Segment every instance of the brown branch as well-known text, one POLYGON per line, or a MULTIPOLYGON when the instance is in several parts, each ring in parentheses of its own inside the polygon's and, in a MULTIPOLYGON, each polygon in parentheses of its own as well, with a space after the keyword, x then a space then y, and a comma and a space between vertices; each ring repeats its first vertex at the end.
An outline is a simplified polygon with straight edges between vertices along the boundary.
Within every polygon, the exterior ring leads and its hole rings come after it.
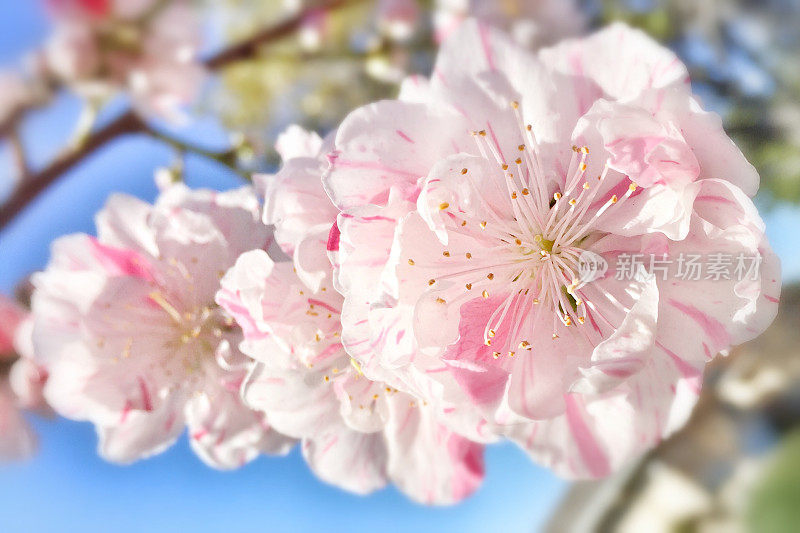
POLYGON ((0 209, 0 228, 4 227, 37 196, 62 175, 67 172, 91 154, 109 142, 123 135, 144 131, 146 125, 132 110, 124 113, 107 125, 97 130, 91 135, 81 145, 69 150, 58 157, 45 168, 24 180, 0 209))
MULTIPOLYGON (((91 133, 81 145, 64 153, 40 171, 30 174, 16 189, 8 199, 0 208, 0 230, 4 227, 36 197, 63 174, 75 166, 99 148, 120 136, 133 133, 146 133, 151 131, 145 122, 136 115, 134 111, 129 110, 108 125, 91 133)), ((319 0, 295 15, 264 29, 242 42, 224 49, 204 61, 205 66, 211 70, 218 70, 238 61, 252 59, 264 44, 287 36, 298 29, 310 15, 321 10, 329 10, 354 4, 363 0, 319 0)), ((27 112, 36 107, 27 106, 14 111, 7 122, 0 125, 0 137, 12 131, 27 112)))
POLYGON ((30 168, 28 164, 26 151, 19 132, 15 131, 9 135, 8 139, 13 163, 16 173, 14 179, 18 182, 26 179, 30 173, 30 168))
POLYGON ((295 32, 309 16, 317 12, 330 10, 354 4, 361 0, 319 0, 296 14, 270 27, 266 28, 240 43, 227 48, 208 58, 204 62, 206 67, 213 70, 218 70, 238 61, 250 59, 257 54, 262 45, 285 37, 295 32))

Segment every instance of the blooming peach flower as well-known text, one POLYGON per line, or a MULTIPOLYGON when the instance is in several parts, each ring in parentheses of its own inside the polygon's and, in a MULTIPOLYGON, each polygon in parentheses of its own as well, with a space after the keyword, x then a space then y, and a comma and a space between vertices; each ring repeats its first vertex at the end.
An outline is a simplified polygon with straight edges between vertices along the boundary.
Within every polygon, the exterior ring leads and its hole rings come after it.
POLYGON ((581 34, 587 24, 586 16, 582 13, 575 0, 437 0, 434 15, 434 25, 437 41, 442 42, 468 17, 475 17, 509 32, 517 43, 532 49, 555 43, 561 39, 581 34))
POLYGON ((44 398, 44 388, 49 375, 46 368, 36 361, 33 344, 33 318, 29 313, 19 325, 14 336, 14 346, 18 358, 11 367, 8 378, 12 390, 16 397, 16 403, 20 408, 43 415, 52 415, 52 411, 44 398))
POLYGON ((14 351, 14 339, 20 324, 24 321, 26 314, 24 310, 12 300, 0 294, 0 355, 11 355, 14 351))
POLYGON ((118 90, 128 90, 136 106, 144 112, 175 120, 180 118, 180 107, 193 101, 203 76, 203 70, 196 58, 200 44, 200 28, 196 10, 186 0, 171 0, 165 3, 153 0, 63 1, 51 2, 56 23, 53 35, 46 48, 46 60, 50 70, 57 76, 76 86, 79 91, 90 97, 104 97, 118 90))
POLYGON ((417 77, 405 84, 399 100, 373 104, 354 111, 339 127, 324 184, 341 213, 331 245, 337 270, 333 282, 345 298, 342 308, 342 343, 368 376, 390 373, 416 394, 432 402, 440 398, 464 425, 458 430, 476 440, 505 434, 521 444, 538 460, 571 477, 603 476, 682 426, 697 398, 704 366, 717 353, 760 334, 775 316, 779 287, 779 265, 764 236, 764 225, 750 199, 758 185, 758 174, 722 130, 720 118, 703 111, 690 92, 687 71, 677 57, 639 32, 617 24, 585 39, 569 41, 532 55, 489 27, 471 21, 463 24, 443 46, 430 83, 417 77), (761 268, 748 277, 681 279, 679 257, 694 254, 750 257, 761 268), (625 256, 671 257, 673 265, 663 273, 645 263, 628 278, 610 268, 596 279, 585 279, 580 266, 593 257, 620 268, 625 256))
POLYGON ((237 319, 246 336, 240 348, 258 362, 243 386, 243 397, 249 405, 266 413, 267 419, 278 431, 302 439, 302 452, 313 471, 325 481, 357 493, 368 493, 391 482, 416 501, 441 504, 457 502, 475 491, 483 476, 482 446, 457 435, 440 422, 435 407, 397 389, 392 382, 365 378, 357 362, 344 353, 340 340, 340 314, 342 298, 331 286, 331 266, 326 254, 327 237, 337 214, 323 190, 320 176, 327 162, 317 155, 324 152, 322 139, 294 128, 281 137, 278 146, 287 163, 271 184, 266 213, 267 220, 276 224, 276 235, 285 252, 294 256, 291 262, 274 262, 262 249, 243 254, 223 279, 217 301, 237 319), (304 145, 311 151, 301 156, 304 145))
POLYGON ((98 238, 78 233, 55 241, 48 269, 34 277, 33 315, 36 356, 51 372, 44 393, 50 404, 64 417, 91 421, 98 429, 101 456, 116 462, 130 462, 166 450, 188 426, 192 448, 207 464, 219 468, 235 468, 254 458, 259 452, 285 453, 292 441, 272 430, 261 415, 241 404, 239 388, 251 364, 237 349, 242 332, 214 301, 220 278, 242 252, 267 246, 271 240, 270 233, 257 218, 259 203, 249 189, 222 193, 189 190, 180 184, 163 192, 154 206, 127 196, 114 196, 97 216, 98 238))
POLYGON ((25 458, 32 454, 36 447, 36 435, 21 413, 23 409, 48 412, 41 394, 42 387, 47 377, 46 371, 32 361, 31 330, 31 321, 27 316, 27 312, 10 299, 0 295, 0 461, 16 460, 25 458))

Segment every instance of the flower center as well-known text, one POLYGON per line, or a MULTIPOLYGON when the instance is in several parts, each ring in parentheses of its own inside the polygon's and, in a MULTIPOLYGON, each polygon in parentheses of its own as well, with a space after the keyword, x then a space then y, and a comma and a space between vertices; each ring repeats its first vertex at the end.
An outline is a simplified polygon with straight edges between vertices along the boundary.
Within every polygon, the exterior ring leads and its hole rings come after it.
POLYGON ((202 368, 206 360, 213 356, 220 341, 234 329, 234 322, 220 307, 215 304, 211 306, 198 306, 182 312, 177 309, 161 291, 156 290, 149 294, 149 299, 163 310, 172 322, 172 338, 167 340, 167 345, 184 354, 183 367, 188 370, 198 370, 202 368))
MULTIPOLYGON (((609 209, 617 208, 636 191, 637 185, 631 182, 624 196, 610 195, 604 203, 598 196, 610 169, 607 162, 599 176, 587 177, 589 148, 572 146, 572 156, 565 178, 557 183, 545 169, 531 125, 524 125, 518 103, 511 103, 522 137, 527 142, 514 148, 518 156, 510 165, 504 157, 495 137, 484 130, 472 132, 479 151, 485 159, 494 160, 502 172, 481 178, 503 182, 495 184, 509 197, 511 214, 481 199, 486 220, 456 222, 454 230, 462 234, 469 233, 487 244, 487 252, 464 268, 464 261, 453 261, 454 272, 444 278, 470 278, 465 285, 466 294, 438 298, 443 303, 473 299, 476 291, 486 299, 497 293, 504 298, 485 324, 484 337, 485 345, 492 346, 498 331, 504 330, 502 350, 493 352, 496 359, 504 353, 513 357, 518 349, 531 350, 531 340, 542 326, 542 313, 552 314, 552 339, 558 338, 559 324, 566 327, 584 324, 590 312, 596 310, 592 299, 614 298, 599 287, 590 288, 580 282, 578 275, 581 255, 597 237, 597 223, 609 209)), ((463 213, 451 212, 447 203, 441 205, 455 223, 463 213)), ((471 180, 469 169, 462 169, 461 174, 471 180)), ((451 258, 450 251, 444 250, 444 258, 451 258)), ((473 259, 472 252, 466 252, 466 259, 473 259)), ((473 188, 480 190, 473 181, 473 188)))

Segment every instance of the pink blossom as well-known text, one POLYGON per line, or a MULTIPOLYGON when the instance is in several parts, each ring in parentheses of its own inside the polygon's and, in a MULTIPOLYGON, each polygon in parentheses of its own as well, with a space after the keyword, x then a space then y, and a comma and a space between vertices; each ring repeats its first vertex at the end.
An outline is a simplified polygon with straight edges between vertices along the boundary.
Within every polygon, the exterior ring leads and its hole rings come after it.
POLYGON ((368 377, 389 374, 421 398, 442 402, 462 434, 481 441, 503 434, 520 443, 536 459, 569 477, 599 477, 607 474, 682 426, 696 400, 705 364, 718 353, 758 335, 774 319, 779 291, 779 265, 764 236, 764 226, 749 197, 756 193, 759 176, 724 132, 718 117, 703 110, 691 94, 686 69, 674 55, 638 31, 617 24, 585 39, 568 41, 532 55, 495 30, 469 20, 442 47, 431 81, 415 78, 404 84, 399 100, 379 102, 354 111, 339 127, 323 184, 341 212, 334 235, 335 286, 342 294, 342 343, 368 377), (759 276, 743 279, 681 280, 674 264, 666 275, 617 278, 613 269, 588 284, 579 274, 583 253, 595 254, 613 266, 624 253, 676 257, 686 253, 744 255, 760 262, 759 276))
POLYGON ((152 0, 118 1, 107 2, 65 1, 53 2, 52 10, 56 23, 53 35, 47 45, 46 56, 48 66, 55 75, 74 85, 84 95, 95 98, 103 98, 119 90, 128 90, 136 106, 144 112, 175 120, 181 118, 180 109, 195 98, 203 77, 203 70, 196 57, 201 43, 197 10, 184 0, 171 0, 165 3, 152 0))
POLYGON ((18 406, 16 398, 7 380, 3 379, 0 383, 0 461, 10 461, 23 459, 28 457, 34 453, 37 445, 37 441, 33 430, 23 416, 18 406))
POLYGON ((70 419, 91 421, 98 428, 100 455, 114 462, 131 462, 166 450, 187 427, 193 450, 208 464, 217 468, 236 468, 256 457, 258 453, 285 453, 293 442, 272 430, 262 416, 242 405, 238 392, 251 364, 237 349, 242 334, 227 314, 213 302, 220 278, 242 252, 267 246, 272 237, 258 219, 259 203, 249 189, 221 193, 189 190, 180 184, 163 191, 154 206, 124 195, 114 196, 97 216, 98 238, 76 233, 54 242, 48 268, 34 277, 34 342, 37 359, 45 364, 50 373, 44 395, 58 413, 70 419))
POLYGON ((12 300, 0 294, 0 357, 11 355, 14 351, 14 339, 18 328, 24 320, 26 316, 26 312, 12 300))
POLYGON ((318 136, 293 128, 279 139, 278 147, 287 162, 270 186, 265 218, 276 225, 276 235, 285 252, 292 255, 292 262, 274 262, 262 249, 243 254, 223 279, 217 301, 234 316, 246 334, 240 349, 258 362, 243 386, 243 397, 250 406, 264 412, 270 424, 285 434, 301 439, 304 458, 322 480, 357 493, 368 493, 391 482, 411 498, 424 503, 449 504, 465 498, 476 489, 483 477, 482 447, 452 432, 440 421, 437 408, 396 388, 393 381, 367 379, 356 361, 347 356, 340 341, 342 298, 331 285, 332 268, 325 251, 336 212, 322 189, 321 174, 327 162, 323 157, 326 144, 318 136))
POLYGON ((11 367, 8 378, 11 387, 16 397, 17 404, 20 408, 48 416, 53 414, 44 397, 44 388, 49 375, 47 369, 36 361, 33 344, 33 318, 28 314, 24 321, 20 323, 15 333, 14 346, 18 358, 11 367))
POLYGON ((582 13, 575 0, 437 0, 434 15, 434 25, 437 41, 442 42, 468 17, 474 17, 508 31, 518 44, 532 49, 556 43, 562 38, 574 36, 582 33, 587 24, 586 16, 582 13))
POLYGON ((37 410, 43 413, 48 412, 40 392, 47 377, 46 371, 32 361, 31 334, 31 322, 26 311, 7 297, 0 295, 0 461, 6 461, 23 459, 29 456, 35 451, 37 442, 35 434, 23 415, 22 409, 37 410))

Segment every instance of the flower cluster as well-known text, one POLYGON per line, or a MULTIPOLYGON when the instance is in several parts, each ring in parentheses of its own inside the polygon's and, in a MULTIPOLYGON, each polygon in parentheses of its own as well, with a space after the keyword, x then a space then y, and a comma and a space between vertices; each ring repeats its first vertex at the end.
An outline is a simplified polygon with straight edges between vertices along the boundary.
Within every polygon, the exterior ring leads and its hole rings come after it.
POLYGON ((100 439, 99 452, 112 462, 130 462, 165 450, 188 427, 192 448, 207 464, 219 468, 237 468, 262 453, 285 453, 293 441, 274 431, 261 415, 242 405, 238 390, 252 364, 238 349, 242 332, 213 300, 221 278, 242 252, 268 247, 272 236, 257 216, 258 202, 249 188, 219 194, 209 191, 191 191, 179 184, 165 191, 154 206, 124 195, 114 196, 97 216, 98 237, 79 234, 63 237, 54 243, 49 268, 34 277, 35 292, 33 299, 35 353, 50 374, 44 393, 49 404, 63 417, 94 422, 100 439))
POLYGON ((144 112, 170 118, 177 118, 180 106, 188 104, 194 97, 204 72, 196 58, 200 45, 199 18, 188 0, 50 0, 50 9, 55 21, 54 33, 47 45, 44 56, 45 67, 54 76, 75 87, 78 91, 91 98, 105 98, 120 89, 128 89, 135 105, 144 112))
POLYGON ((355 111, 339 126, 323 183, 340 212, 334 238, 335 286, 344 296, 341 342, 369 376, 389 372, 422 398, 452 412, 456 430, 475 439, 506 436, 521 444, 533 457, 569 477, 599 477, 607 474, 683 425, 698 395, 704 365, 716 354, 761 332, 775 315, 779 285, 778 263, 765 240, 763 224, 749 198, 757 189, 758 175, 722 130, 719 118, 703 111, 691 93, 683 63, 641 33, 617 24, 585 39, 569 41, 531 55, 491 28, 471 21, 461 25, 442 48, 431 81, 410 81, 397 101, 378 102, 355 111), (683 283, 673 279, 616 280, 611 274, 584 285, 578 277, 578 258, 589 251, 611 263, 619 254, 714 252, 762 257, 759 279, 683 283))
POLYGON ((275 224, 278 244, 293 260, 276 263, 262 250, 244 253, 224 279, 216 301, 235 318, 245 332, 242 351, 258 362, 242 387, 244 402, 265 414, 269 423, 279 431, 302 440, 303 456, 320 478, 354 492, 366 493, 391 481, 412 498, 423 503, 452 503, 472 494, 483 477, 482 446, 454 433, 439 420, 436 406, 407 393, 392 376, 367 377, 358 362, 346 353, 341 342, 342 297, 332 285, 332 267, 327 256, 329 234, 337 213, 324 192, 320 178, 329 146, 316 136, 293 128, 280 138, 278 147, 286 165, 272 181, 264 220, 275 224))
POLYGON ((259 177, 263 207, 249 188, 220 194, 169 185, 153 206, 125 196, 114 196, 97 218, 98 236, 72 235, 55 242, 49 268, 34 277, 33 332, 35 358, 50 374, 43 394, 60 414, 96 424, 102 456, 125 463, 165 450, 187 425, 193 448, 210 466, 236 468, 260 453, 282 453, 299 439, 305 460, 320 479, 360 494, 392 483, 415 501, 442 504, 460 501, 478 488, 483 476, 483 444, 506 438, 518 443, 535 460, 570 478, 602 478, 638 456, 684 424, 701 391, 703 367, 716 355, 761 333, 775 316, 779 293, 779 266, 752 200, 760 178, 722 129, 719 118, 704 111, 691 92, 685 67, 674 55, 638 31, 619 25, 536 52, 484 24, 466 19, 449 32, 430 80, 415 76, 403 84, 399 98, 355 109, 326 139, 292 126, 277 142, 284 163, 277 175, 259 177), (608 266, 624 258, 690 255, 748 257, 760 265, 753 274, 690 280, 655 274, 644 261, 630 277, 604 268, 582 276, 587 255, 608 266))

